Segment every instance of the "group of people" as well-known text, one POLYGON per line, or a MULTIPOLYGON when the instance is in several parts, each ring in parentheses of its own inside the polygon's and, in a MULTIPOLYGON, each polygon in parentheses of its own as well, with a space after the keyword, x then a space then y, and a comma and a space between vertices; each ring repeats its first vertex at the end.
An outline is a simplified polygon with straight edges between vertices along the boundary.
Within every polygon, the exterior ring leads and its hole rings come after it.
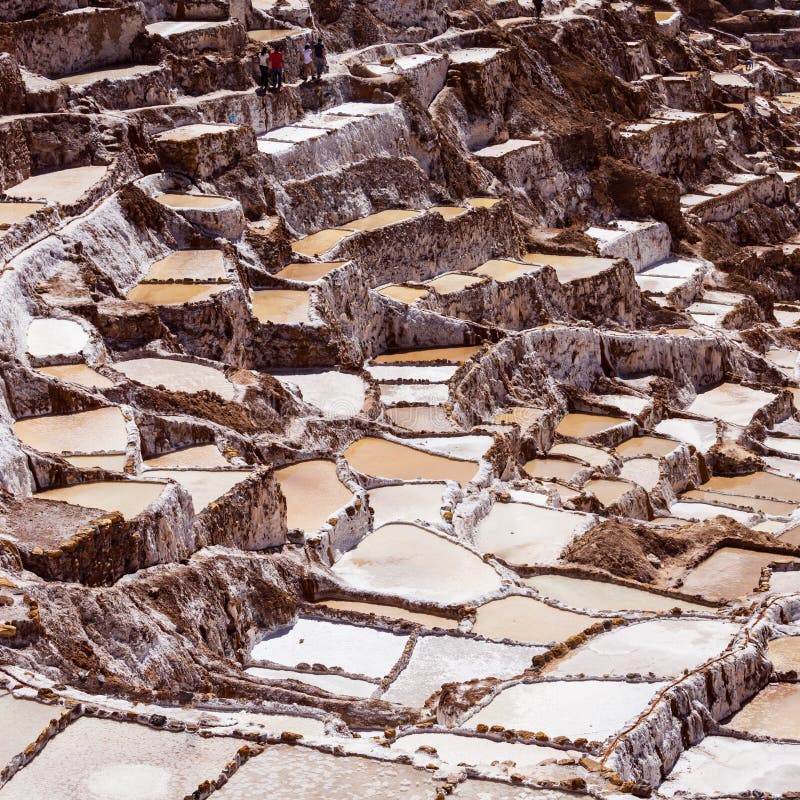
MULTIPOLYGON (((279 91, 284 81, 284 55, 282 49, 279 45, 273 45, 270 52, 267 47, 263 47, 259 55, 260 75, 260 88, 265 91, 268 87, 279 91)), ((301 67, 303 83, 313 80, 319 81, 327 67, 327 56, 325 46, 320 38, 313 45, 307 41, 303 49, 301 67)))

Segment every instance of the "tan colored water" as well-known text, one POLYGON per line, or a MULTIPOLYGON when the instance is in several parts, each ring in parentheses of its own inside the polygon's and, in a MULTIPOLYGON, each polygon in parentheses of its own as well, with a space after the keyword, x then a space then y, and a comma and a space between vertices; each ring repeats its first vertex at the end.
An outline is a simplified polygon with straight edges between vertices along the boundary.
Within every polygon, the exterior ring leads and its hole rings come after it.
POLYGON ((338 600, 325 600, 315 604, 325 607, 364 614, 373 614, 395 620, 404 620, 431 628, 454 629, 458 627, 458 620, 443 617, 424 613, 409 611, 401 607, 365 602, 338 600))
POLYGON ((39 368, 36 371, 64 381, 74 383, 89 388, 96 388, 100 389, 113 387, 114 383, 110 380, 84 364, 71 364, 69 365, 63 365, 39 368))
POLYGON ((567 414, 558 424, 556 432, 563 436, 574 438, 583 438, 592 436, 607 430, 629 420, 623 417, 605 416, 577 412, 567 414))
POLYGON ((706 392, 699 394, 687 409, 689 412, 713 419, 717 418, 732 424, 745 426, 749 424, 754 414, 761 408, 775 398, 774 394, 731 383, 725 383, 706 392))
POLYGON ((426 285, 434 289, 440 294, 444 295, 458 292, 464 289, 484 282, 481 278, 457 273, 449 273, 433 279, 425 281, 426 285))
POLYGON ((284 467, 275 471, 275 475, 287 503, 287 526, 289 530, 298 529, 313 533, 331 517, 333 513, 351 501, 354 495, 338 478, 334 462, 325 460, 310 460, 284 467), (313 503, 308 501, 313 496, 313 503))
POLYGON ((524 468, 527 473, 533 477, 538 478, 561 480, 570 482, 574 479, 576 474, 582 470, 587 469, 587 465, 577 462, 556 458, 535 458, 525 463, 524 468))
POLYGON ((429 208, 429 211, 438 213, 447 221, 458 217, 468 212, 468 208, 460 206, 437 206, 429 208))
POLYGON ((588 463, 593 466, 602 468, 608 464, 611 459, 611 455, 605 451, 601 449, 580 444, 567 442, 554 444, 549 451, 549 455, 561 455, 572 456, 588 463))
POLYGON ((75 414, 46 416, 20 420, 13 424, 13 428, 20 441, 33 448, 44 452, 63 453, 78 453, 110 451, 115 452, 125 451, 127 436, 124 418, 119 408, 113 406, 75 414))
POLYGON ((4 731, 0 739, 0 769, 9 763, 13 757, 23 752, 28 745, 35 741, 39 735, 48 725, 50 720, 59 718, 64 709, 61 705, 52 706, 28 700, 16 699, 10 693, 0 694, 0 730, 4 731))
POLYGON ((526 429, 540 418, 544 413, 544 409, 517 406, 513 406, 502 412, 497 413, 491 421, 495 424, 518 424, 522 429, 526 429))
POLYGON ((116 67, 108 68, 56 78, 59 83, 68 86, 78 86, 104 80, 111 80, 123 78, 143 76, 160 69, 156 66, 135 64, 130 66, 116 67))
POLYGON ((367 216, 347 223, 342 227, 356 231, 374 231, 394 223, 404 221, 419 216, 422 212, 416 210, 396 209, 392 209, 372 214, 367 216))
POLYGON ((45 207, 45 203, 7 202, 0 202, 0 229, 9 226, 16 224, 45 207))
POLYGON ((262 323, 287 324, 297 324, 309 322, 309 294, 307 290, 296 290, 272 289, 270 290, 252 290, 251 295, 254 316, 262 323))
POLYGON ((372 363, 379 364, 387 364, 444 361, 448 363, 462 364, 482 349, 480 345, 469 345, 471 346, 450 347, 400 351, 385 353, 374 358, 372 363))
POLYGON ((800 684, 788 683, 767 685, 729 721, 727 727, 755 735, 786 739, 800 740, 800 684))
POLYGON ((659 22, 666 21, 672 18, 676 13, 675 11, 655 11, 654 14, 656 21, 659 22))
POLYGON ((523 583, 535 589, 544 596, 576 608, 608 612, 631 610, 665 612, 677 607, 685 611, 709 610, 709 607, 700 605, 638 589, 608 582, 551 574, 522 579, 523 583))
POLYGON ((427 296, 429 294, 428 290, 414 288, 395 284, 391 284, 378 289, 377 293, 385 297, 407 304, 413 303, 417 300, 427 296))
POLYGON ((331 229, 326 229, 305 237, 297 241, 291 245, 292 251, 300 255, 311 257, 318 257, 330 250, 336 245, 344 239, 353 234, 353 230, 331 229))
POLYGON ((771 663, 775 672, 788 672, 793 670, 800 673, 800 636, 784 636, 784 637, 773 639, 769 642, 766 656, 771 663))
POLYGON ((249 30, 247 33, 248 38, 261 43, 270 43, 284 40, 288 37, 300 33, 302 29, 263 29, 259 30, 249 30))
POLYGON ((87 191, 104 178, 108 170, 108 166, 83 166, 33 176, 12 187, 5 189, 5 194, 14 198, 38 200, 48 200, 55 203, 64 204, 73 204, 87 191))
POLYGON ((318 280, 337 268, 347 262, 312 262, 310 263, 296 263, 290 264, 274 274, 275 276, 284 279, 308 282, 312 282, 318 280))
POLYGON ((417 526, 403 523, 393 523, 382 527, 366 537, 352 550, 343 555, 333 568, 336 575, 357 590, 369 591, 449 604, 462 603, 500 588, 500 578, 492 568, 471 552, 455 543, 417 526))
POLYGON ((518 262, 500 259, 493 259, 486 262, 474 270, 474 274, 490 278, 500 283, 512 281, 530 272, 535 271, 535 269, 518 262))
POLYGON ((625 459, 647 456, 656 457, 660 457, 665 456, 672 452, 681 444, 677 441, 649 436, 642 436, 629 439, 616 446, 615 450, 618 455, 625 459))
POLYGON ((137 481, 99 481, 44 491, 36 494, 36 498, 63 502, 85 507, 102 509, 107 512, 120 511, 126 519, 131 519, 143 511, 161 495, 165 488, 164 484, 160 483, 137 481))
POLYGON ((127 463, 127 457, 124 453, 119 455, 90 455, 68 456, 64 457, 66 461, 82 469, 97 467, 118 472, 123 472, 127 463))
POLYGON ((750 508, 772 516, 788 516, 796 509, 796 504, 773 500, 768 500, 740 495, 697 490, 691 490, 680 495, 680 499, 689 499, 724 506, 731 506, 741 508, 750 508))
POLYGON ((192 497, 195 513, 198 514, 210 503, 223 495, 251 474, 251 471, 227 470, 180 470, 154 469, 147 472, 147 477, 151 477, 165 479, 170 478, 184 486, 192 497))
POLYGON ((220 208, 232 202, 230 198, 213 195, 203 195, 170 193, 166 193, 157 196, 155 199, 162 204, 171 208, 182 209, 186 208, 193 209, 209 209, 220 208))
POLYGON ((795 526, 784 532, 780 537, 780 542, 795 546, 800 546, 800 526, 795 526))
POLYGON ((478 608, 472 632, 493 639, 511 639, 522 642, 546 644, 553 642, 561 642, 592 625, 596 620, 582 614, 553 607, 529 597, 519 596, 511 596, 492 601, 478 608))
POLYGON ((729 600, 752 593, 758 584, 762 568, 772 562, 782 562, 795 560, 790 557, 776 554, 763 553, 730 547, 724 547, 713 554, 690 572, 684 581, 681 591, 691 594, 696 594, 711 598, 729 600))
POLYGON ((581 256, 557 255, 538 253, 528 253, 522 259, 528 263, 543 265, 548 265, 554 268, 560 281, 565 282, 595 276, 612 267, 614 263, 614 259, 581 256))
POLYGON ((603 506, 610 506, 617 502, 629 491, 634 488, 634 484, 624 480, 592 479, 585 484, 583 488, 592 492, 603 506))
POLYGON ((466 200, 467 204, 475 208, 491 208, 501 201, 499 198, 485 197, 473 197, 466 200))
POLYGON ((446 433, 457 429, 454 423, 449 419, 443 406, 404 406, 400 407, 388 408, 384 410, 385 417, 394 424, 410 431, 419 432, 446 433))
POLYGON ((353 443, 345 450, 344 455, 351 467, 365 475, 406 480, 424 479, 433 480, 454 480, 464 485, 476 475, 477 463, 470 461, 463 461, 423 452, 412 447, 375 437, 366 437, 353 443))
POLYGON ((126 297, 129 301, 159 306, 183 305, 185 303, 195 303, 209 300, 229 288, 229 284, 205 283, 184 284, 140 283, 128 292, 126 297))
POLYGON ((177 391, 191 393, 206 391, 214 392, 225 400, 232 400, 234 396, 234 386, 220 370, 205 365, 163 358, 151 358, 147 357, 114 363, 114 368, 125 375, 130 379, 151 387, 163 386, 169 391, 177 391))
POLYGON ((730 494, 739 494, 749 496, 758 496, 774 498, 791 501, 800 502, 800 483, 792 478, 785 477, 765 472, 756 472, 749 475, 730 477, 714 476, 699 488, 730 494))
POLYGON ((210 249, 199 249, 197 250, 184 250, 173 252, 164 258, 151 263, 146 276, 147 280, 180 280, 213 281, 226 278, 223 255, 220 250, 210 249))
POLYGON ((142 464, 147 468, 197 467, 222 467, 229 466, 229 463, 214 444, 186 448, 146 460, 142 464))

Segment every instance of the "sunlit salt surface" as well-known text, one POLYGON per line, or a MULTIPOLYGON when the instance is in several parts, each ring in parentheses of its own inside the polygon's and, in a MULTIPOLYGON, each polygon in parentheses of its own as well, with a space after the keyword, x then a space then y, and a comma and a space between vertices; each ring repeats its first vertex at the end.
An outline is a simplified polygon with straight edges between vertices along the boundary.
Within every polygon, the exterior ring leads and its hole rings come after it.
POLYGON ((480 345, 461 346, 398 351, 382 354, 373 359, 374 364, 396 364, 422 362, 436 362, 440 361, 453 364, 462 364, 482 349, 480 345))
POLYGON ((720 736, 708 736, 703 741, 684 752, 670 774, 660 787, 658 792, 666 796, 673 796, 679 793, 702 795, 734 795, 752 791, 777 795, 796 790, 800 783, 800 745, 765 742, 754 742, 720 736))
POLYGON ((214 298, 231 287, 226 283, 140 283, 131 289, 126 296, 129 301, 139 303, 158 306, 175 306, 190 303, 200 303, 214 298))
POLYGON ((28 700, 16 699, 9 693, 0 694, 0 729, 3 733, 0 737, 0 770, 11 761, 13 757, 23 752, 27 746, 36 740, 39 735, 48 725, 51 720, 59 718, 65 709, 60 705, 48 705, 28 700))
POLYGON ((26 349, 29 354, 35 357, 44 357, 60 355, 75 355, 81 352, 88 343, 89 339, 88 333, 76 321, 51 318, 33 319, 28 328, 26 349))
POLYGON ((560 458, 534 458, 524 464, 524 469, 531 477, 540 478, 562 480, 568 482, 572 482, 579 471, 587 469, 587 465, 582 463, 560 458))
POLYGON ((388 365, 375 364, 377 365, 367 365, 366 369, 372 377, 379 381, 410 380, 422 380, 429 383, 441 383, 446 382, 456 373, 458 365, 411 366, 386 364, 388 365))
POLYGON ((520 674, 529 667, 533 656, 544 651, 541 647, 510 645, 452 636, 424 636, 417 640, 408 664, 383 695, 384 699, 415 707, 421 707, 429 696, 440 689, 443 684, 487 677, 509 678, 520 674))
POLYGON ((705 452, 717 441, 716 422, 708 421, 674 418, 661 421, 655 428, 656 432, 673 438, 681 442, 685 442, 694 446, 700 451, 705 452))
POLYGON ((388 522, 400 521, 411 522, 418 520, 434 523, 441 521, 441 513, 442 497, 445 487, 442 483, 415 483, 411 484, 401 484, 376 488, 369 491, 369 502, 374 511, 374 527, 377 528, 388 522))
POLYGON ((673 517, 689 520, 703 520, 712 519, 718 516, 726 516, 743 524, 747 524, 753 516, 753 512, 716 504, 691 501, 693 502, 675 502, 670 507, 670 512, 673 517))
POLYGON ((578 531, 588 527, 591 518, 575 513, 544 508, 523 503, 495 503, 487 516, 479 523, 475 536, 475 544, 481 551, 497 555, 510 563, 520 564, 551 563, 557 560, 564 547, 570 543, 578 531))
POLYGON ((415 446, 420 447, 446 457, 476 461, 482 457, 494 443, 493 437, 485 435, 465 435, 461 436, 441 436, 423 437, 414 439, 415 446))
POLYGON ((586 462, 592 466, 597 467, 603 467, 607 465, 611 459, 611 455, 602 449, 581 444, 568 442, 569 443, 556 443, 550 449, 549 454, 553 456, 558 455, 565 455, 574 457, 586 462))
POLYGON ((63 502, 88 508, 98 508, 107 512, 118 511, 127 519, 131 519, 143 511, 160 496, 166 487, 163 483, 136 481, 97 481, 44 491, 36 494, 35 498, 63 502))
POLYGON ((334 674, 303 672, 289 670, 252 667, 245 671, 254 677, 278 681, 293 680, 322 689, 330 693, 349 697, 368 698, 379 689, 378 685, 364 680, 354 679, 334 674))
POLYGON ((309 294, 308 290, 280 289, 271 289, 267 290, 255 290, 251 292, 251 298, 254 316, 260 323, 287 324, 297 324, 309 322, 309 294))
POLYGON ((718 550, 692 570, 684 580, 681 591, 688 593, 729 600, 752 593, 758 585, 762 568, 772 562, 793 561, 791 557, 775 554, 764 553, 731 547, 725 547, 718 550))
POLYGON ((272 800, 319 800, 379 800, 396 797, 412 800, 431 800, 435 795, 435 788, 428 772, 407 765, 390 763, 356 756, 338 757, 307 748, 277 745, 269 748, 242 766, 225 785, 215 793, 216 800, 252 800, 266 796, 272 800))
POLYGON ((158 731, 143 725, 83 717, 53 738, 36 758, 2 788, 3 800, 31 800, 35 798, 59 798, 79 800, 170 800, 192 794, 203 781, 217 777, 241 745, 237 740, 224 737, 205 738, 193 734, 158 731))
POLYGON ((89 388, 111 388, 114 384, 112 381, 84 364, 72 364, 38 368, 36 371, 63 381, 74 383, 89 388))
POLYGON ((572 739, 580 737, 601 741, 620 730, 643 713, 666 683, 628 683, 621 681, 557 681, 514 685, 502 691, 465 723, 471 727, 483 723, 491 726, 495 724, 518 730, 543 731, 551 737, 561 734, 572 739))
POLYGON ((182 449, 149 459, 143 462, 144 466, 149 468, 198 467, 220 467, 229 466, 229 463, 215 445, 209 444, 182 449))
POLYGON ((254 645, 250 654, 254 660, 267 661, 291 667, 302 663, 313 664, 319 663, 329 668, 338 667, 350 673, 377 678, 385 676, 401 656, 408 637, 368 627, 317 619, 300 618, 291 627, 280 629, 254 645))
POLYGON ((413 622, 431 628, 453 629, 458 627, 458 620, 425 613, 410 611, 402 607, 365 602, 342 600, 326 600, 320 601, 315 605, 336 609, 355 612, 361 614, 372 614, 388 618, 413 622))
POLYGON ((318 530, 334 513, 353 499, 353 493, 338 479, 335 462, 320 459, 301 462, 275 470, 275 476, 287 503, 287 526, 289 530, 298 529, 310 532, 318 530), (313 495, 314 503, 308 503, 308 498, 313 495))
POLYGON ((676 607, 686 611, 700 610, 708 611, 713 609, 651 592, 604 581, 576 578, 563 575, 549 574, 522 579, 525 584, 535 589, 544 596, 575 608, 609 612, 629 610, 660 612, 668 611, 676 607))
POLYGON ((424 405, 388 407, 384 409, 384 418, 392 424, 410 431, 427 433, 448 432, 457 430, 455 423, 449 418, 443 405, 434 406, 424 405))
POLYGON ((715 419, 717 418, 732 424, 745 426, 749 424, 753 416, 757 411, 775 398, 774 394, 753 389, 738 384, 724 383, 719 386, 698 395, 687 409, 691 413, 715 419))
POLYGON ((680 495, 681 500, 698 500, 704 503, 722 506, 720 513, 727 513, 724 507, 747 509, 773 516, 788 516, 797 508, 797 504, 783 501, 759 498, 749 496, 701 490, 691 490, 680 495))
POLYGON ((767 657, 772 663, 774 671, 779 672, 788 672, 793 670, 800 673, 800 636, 783 636, 785 637, 771 640, 768 645, 767 653, 767 657))
POLYGON ((233 202, 230 198, 213 195, 170 193, 164 193, 154 198, 160 203, 170 208, 183 209, 218 209, 228 205, 233 202))
POLYGON ((199 470, 183 469, 179 470, 156 469, 147 471, 146 475, 150 477, 175 480, 186 488, 192 498, 195 513, 198 514, 213 501, 225 494, 250 475, 251 471, 237 470, 199 470))
POLYGON ((623 458, 631 458, 648 456, 651 457, 658 457, 667 455, 680 446, 680 442, 669 439, 665 439, 649 436, 641 436, 627 440, 616 446, 615 450, 618 455, 623 458))
POLYGON ((313 262, 311 263, 293 263, 289 264, 279 271, 275 273, 275 276, 280 278, 305 282, 313 282, 319 280, 330 272, 342 266, 347 262, 313 262))
POLYGON ((343 418, 354 416, 360 413, 364 405, 366 393, 366 384, 360 376, 334 370, 317 370, 304 372, 284 373, 276 373, 275 377, 283 383, 298 386, 303 401, 321 410, 326 417, 343 418))
POLYGON ((774 498, 791 501, 800 502, 800 482, 793 479, 761 471, 750 474, 731 477, 717 476, 711 477, 706 483, 701 485, 700 489, 723 493, 774 498))
POLYGON ((114 368, 129 378, 145 385, 153 387, 164 386, 167 390, 191 393, 206 391, 212 392, 227 400, 232 400, 234 395, 234 385, 227 379, 222 371, 205 365, 171 359, 153 358, 141 358, 114 363, 114 368))
POLYGON ((517 786, 513 786, 507 783, 471 779, 458 784, 451 796, 455 800, 575 800, 575 795, 552 790, 533 789, 517 786))
POLYGON ((493 639, 510 639, 524 642, 545 644, 552 642, 561 642, 592 625, 596 620, 585 615, 551 606, 529 597, 514 595, 486 603, 477 609, 475 622, 471 632, 493 639))
POLYGON ((399 523, 386 525, 367 536, 352 550, 344 554, 333 568, 335 574, 355 589, 448 603, 461 603, 500 588, 500 578, 491 567, 465 548, 440 536, 413 525, 399 523))
POLYGON ((627 418, 583 413, 568 413, 558 424, 556 432, 564 436, 579 439, 593 436, 608 430, 620 424, 627 422, 627 418))
POLYGON ((381 402, 385 405, 395 405, 399 403, 412 403, 434 405, 440 405, 448 401, 449 391, 447 384, 441 383, 402 383, 400 384, 380 384, 380 390, 381 402))
POLYGON ((752 734, 774 738, 800 740, 800 684, 792 683, 768 684, 728 722, 726 727, 752 734))
POLYGON ((591 479, 582 487, 596 496, 601 505, 606 506, 610 506, 618 502, 630 491, 634 488, 634 484, 624 480, 619 480, 603 479, 591 479))
POLYGON ((174 251, 167 256, 152 263, 147 272, 146 279, 156 281, 179 280, 212 281, 226 278, 223 255, 220 250, 210 249, 174 251))
POLYGON ((127 439, 127 432, 124 418, 119 408, 112 406, 89 411, 65 415, 54 415, 24 419, 13 423, 14 431, 22 443, 43 452, 63 453, 100 452, 121 452, 125 450, 127 439))
POLYGON ((774 593, 800 593, 800 571, 774 571, 771 576, 770 581, 770 591, 774 593))
POLYGON ((64 460, 82 469, 86 469, 95 467, 118 472, 124 472, 128 459, 125 454, 106 455, 100 454, 93 454, 91 455, 63 456, 64 460))
POLYGON ((648 621, 619 628, 597 635, 545 670, 549 674, 559 676, 576 675, 582 673, 587 675, 623 677, 632 672, 667 677, 678 675, 685 669, 692 669, 721 654, 740 627, 729 622, 714 620, 665 619, 648 621))
POLYGON ((109 166, 97 166, 87 165, 38 174, 30 177, 14 186, 5 189, 4 193, 10 197, 15 198, 38 200, 49 200, 56 203, 69 205, 78 201, 82 195, 96 185, 106 174, 109 170, 109 166))

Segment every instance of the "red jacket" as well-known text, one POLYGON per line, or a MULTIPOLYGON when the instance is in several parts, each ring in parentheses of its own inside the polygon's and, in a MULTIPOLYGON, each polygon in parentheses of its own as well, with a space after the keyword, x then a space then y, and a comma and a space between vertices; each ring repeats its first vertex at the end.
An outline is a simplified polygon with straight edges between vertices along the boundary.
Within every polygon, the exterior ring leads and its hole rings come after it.
POLYGON ((269 56, 270 66, 274 69, 283 68, 283 56, 282 52, 278 51, 272 51, 269 56))

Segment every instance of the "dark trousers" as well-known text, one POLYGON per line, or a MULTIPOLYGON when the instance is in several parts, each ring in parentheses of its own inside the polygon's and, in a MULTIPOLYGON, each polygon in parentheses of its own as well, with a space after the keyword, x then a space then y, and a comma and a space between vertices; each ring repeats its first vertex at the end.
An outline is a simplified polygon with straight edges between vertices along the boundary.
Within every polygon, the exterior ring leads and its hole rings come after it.
POLYGON ((283 68, 273 68, 271 77, 272 85, 275 88, 280 89, 283 83, 283 68))
POLYGON ((261 88, 267 88, 269 81, 269 68, 265 66, 260 66, 260 84, 261 88))

